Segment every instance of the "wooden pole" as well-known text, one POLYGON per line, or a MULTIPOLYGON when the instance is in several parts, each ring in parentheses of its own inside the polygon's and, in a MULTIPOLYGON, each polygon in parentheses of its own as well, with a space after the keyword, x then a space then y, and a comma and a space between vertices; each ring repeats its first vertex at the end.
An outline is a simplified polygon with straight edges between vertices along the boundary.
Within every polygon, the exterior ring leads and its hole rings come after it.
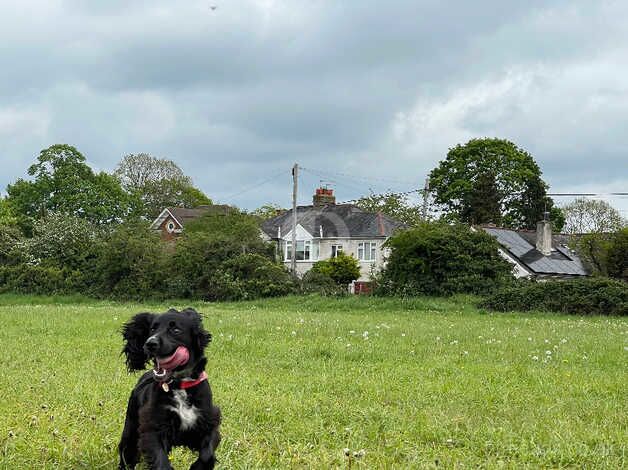
POLYGON ((296 238, 297 216, 297 206, 298 184, 298 172, 299 168, 297 163, 295 163, 292 170, 293 180, 293 188, 292 209, 293 211, 292 216, 292 224, 291 257, 291 270, 293 275, 296 276, 297 275, 296 268, 296 238))

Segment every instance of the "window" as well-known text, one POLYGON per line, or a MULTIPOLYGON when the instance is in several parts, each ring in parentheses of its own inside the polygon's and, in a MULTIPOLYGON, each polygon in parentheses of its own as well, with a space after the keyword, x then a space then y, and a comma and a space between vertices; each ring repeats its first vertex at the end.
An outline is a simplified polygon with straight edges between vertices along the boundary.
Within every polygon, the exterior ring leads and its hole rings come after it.
MULTIPOLYGON (((296 246, 296 261, 304 261, 317 260, 319 255, 319 244, 315 242, 308 240, 303 241, 297 241, 296 246)), ((291 260, 292 246, 292 242, 287 240, 286 247, 285 260, 291 260)))
POLYGON ((168 232, 171 233, 175 230, 175 224, 171 221, 169 221, 166 227, 168 232))
POLYGON ((358 245, 358 259, 361 261, 376 261, 376 246, 377 246, 375 242, 360 242, 358 245))
POLYGON ((341 245, 335 244, 337 245, 331 245, 331 258, 334 258, 338 256, 338 254, 343 252, 343 246, 341 245))

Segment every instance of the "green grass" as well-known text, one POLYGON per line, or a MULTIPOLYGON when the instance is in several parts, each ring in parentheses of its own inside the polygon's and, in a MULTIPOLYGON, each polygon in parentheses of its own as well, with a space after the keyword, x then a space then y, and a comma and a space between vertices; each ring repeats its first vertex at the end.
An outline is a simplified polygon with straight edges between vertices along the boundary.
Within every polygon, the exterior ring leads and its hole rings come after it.
MULTIPOLYGON (((469 298, 397 300, 367 298, 325 299, 310 297, 239 303, 192 304, 204 314, 205 325, 215 336, 208 349, 208 372, 216 401, 223 411, 223 439, 218 454, 222 468, 620 468, 626 467, 628 322, 623 318, 563 316, 536 313, 516 314, 487 314, 472 307, 469 298), (346 458, 342 449, 365 450, 363 458, 346 458)), ((115 468, 126 402, 136 378, 124 371, 119 330, 124 321, 140 310, 163 311, 169 304, 146 305, 91 301, 80 298, 34 298, 0 296, 0 343, 2 347, 2 379, 0 383, 0 469, 115 468)), ((174 468, 187 468, 194 457, 189 451, 178 450, 173 453, 174 468)))

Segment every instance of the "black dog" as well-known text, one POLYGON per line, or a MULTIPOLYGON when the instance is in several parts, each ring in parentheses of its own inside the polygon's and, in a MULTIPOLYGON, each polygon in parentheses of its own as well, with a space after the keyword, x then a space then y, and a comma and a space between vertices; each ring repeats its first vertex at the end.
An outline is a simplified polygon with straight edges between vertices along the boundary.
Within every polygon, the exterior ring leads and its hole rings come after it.
POLYGON ((219 427, 221 419, 220 409, 212 404, 212 394, 204 369, 207 361, 202 352, 211 340, 211 335, 202 328, 200 315, 194 309, 186 309, 180 312, 172 309, 163 314, 139 313, 124 325, 122 332, 125 341, 124 350, 128 371, 142 370, 152 358, 156 368, 142 375, 132 392, 128 404, 124 428, 119 446, 120 469, 133 469, 138 462, 141 453, 150 469, 172 469, 167 456, 173 446, 184 445, 200 453, 190 470, 213 469, 216 461, 215 451, 220 441, 219 427))

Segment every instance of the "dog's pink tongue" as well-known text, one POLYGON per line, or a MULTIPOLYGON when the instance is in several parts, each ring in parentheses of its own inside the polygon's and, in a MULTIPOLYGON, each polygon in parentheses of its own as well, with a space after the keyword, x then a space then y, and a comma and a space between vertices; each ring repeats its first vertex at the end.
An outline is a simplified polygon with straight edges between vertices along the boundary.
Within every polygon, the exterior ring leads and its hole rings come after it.
POLYGON ((189 358, 189 353, 188 349, 183 346, 179 346, 171 356, 161 359, 157 359, 157 365, 159 369, 170 370, 175 369, 175 368, 188 362, 189 358))

